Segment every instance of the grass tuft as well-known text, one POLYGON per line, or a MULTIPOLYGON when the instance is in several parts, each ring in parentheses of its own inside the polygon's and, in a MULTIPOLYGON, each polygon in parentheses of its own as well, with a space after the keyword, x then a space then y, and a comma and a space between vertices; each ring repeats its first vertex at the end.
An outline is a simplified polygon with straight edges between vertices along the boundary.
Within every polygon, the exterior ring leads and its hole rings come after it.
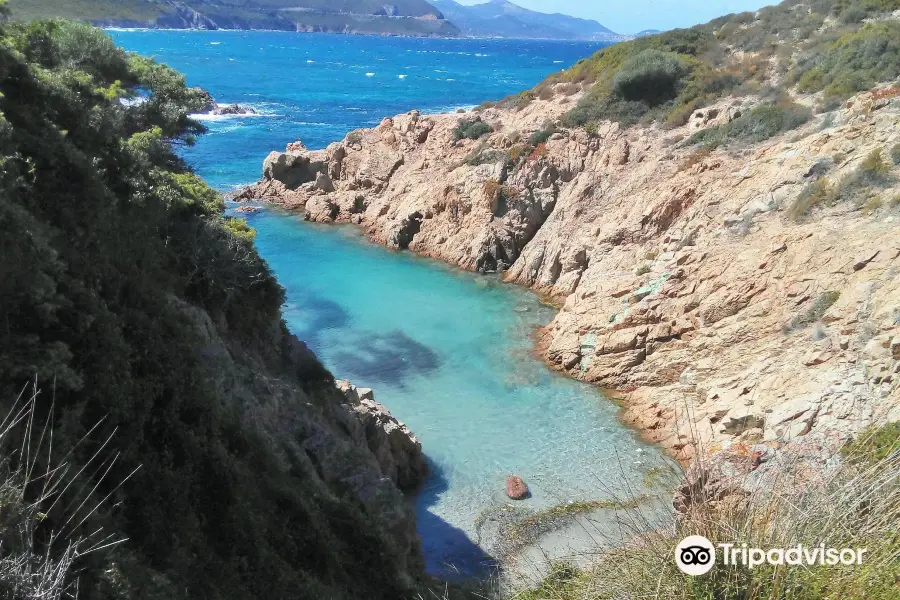
MULTIPOLYGON (((631 533, 631 544, 600 553, 587 567, 578 568, 567 562, 552 563, 548 576, 531 587, 512 596, 514 600, 620 600, 651 599, 690 600, 896 600, 900 575, 900 536, 895 525, 900 521, 900 453, 866 450, 871 461, 863 463, 845 461, 816 481, 807 480, 799 471, 790 473, 771 471, 747 497, 730 496, 716 500, 706 499, 678 516, 672 524, 646 518, 623 522, 622 527, 631 533), (763 565, 753 568, 723 564, 721 550, 717 551, 716 564, 708 574, 692 578, 677 569, 674 558, 675 546, 688 535, 703 535, 715 545, 725 543, 764 549, 806 547, 866 549, 862 565, 763 565)), ((888 438, 895 450, 898 430, 893 425, 890 433, 873 436, 878 439, 888 438)))

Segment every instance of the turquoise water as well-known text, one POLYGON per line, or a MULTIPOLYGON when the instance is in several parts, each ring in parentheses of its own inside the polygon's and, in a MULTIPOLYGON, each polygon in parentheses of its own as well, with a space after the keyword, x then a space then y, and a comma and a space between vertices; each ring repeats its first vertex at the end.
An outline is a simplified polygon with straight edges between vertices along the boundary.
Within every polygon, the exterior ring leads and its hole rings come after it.
POLYGON ((263 158, 271 151, 301 138, 309 148, 321 148, 344 137, 350 130, 377 125, 382 118, 415 109, 438 112, 497 99, 533 86, 549 74, 571 64, 604 46, 599 43, 546 41, 392 38, 282 32, 137 30, 108 32, 122 47, 155 57, 188 75, 188 83, 209 90, 220 104, 241 103, 260 111, 261 117, 218 117, 206 120, 211 132, 194 148, 186 150, 185 155, 213 186, 226 189, 258 179, 263 158))
MULTIPOLYGON (((532 355, 534 329, 550 321, 554 312, 526 290, 500 283, 496 277, 459 272, 442 264, 368 244, 353 227, 316 226, 272 209, 247 217, 258 232, 257 245, 289 293, 284 315, 293 331, 311 346, 336 375, 368 388, 420 437, 434 472, 415 502, 428 569, 436 573, 470 572, 489 559, 475 544, 477 516, 505 502, 505 478, 513 472, 524 477, 533 492, 520 506, 538 509, 577 499, 600 499, 625 493, 626 484, 641 486, 643 472, 663 461, 659 454, 616 421, 616 407, 593 388, 554 374, 532 355)), ((433 110, 495 98, 535 84, 545 75, 589 53, 594 45, 474 40, 417 40, 236 32, 137 32, 115 32, 116 39, 128 48, 154 54, 187 73, 190 84, 206 86, 222 101, 250 103, 269 116, 209 121, 211 132, 185 153, 201 174, 223 190, 258 177, 260 160, 270 151, 300 137, 312 147, 327 145, 354 128, 379 122, 381 117, 415 108, 433 110)))

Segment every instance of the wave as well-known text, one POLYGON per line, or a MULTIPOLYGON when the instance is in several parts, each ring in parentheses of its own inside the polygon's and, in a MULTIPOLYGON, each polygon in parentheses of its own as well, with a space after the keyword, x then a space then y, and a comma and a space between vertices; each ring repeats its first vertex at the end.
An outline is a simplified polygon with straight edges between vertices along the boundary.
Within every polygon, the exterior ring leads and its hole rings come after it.
POLYGON ((374 77, 375 75, 375 73, 373 72, 368 72, 364 75, 366 75, 366 77, 374 77))
MULTIPOLYGON (((271 118, 282 117, 282 114, 276 113, 261 105, 250 103, 242 103, 241 106, 248 108, 252 108, 256 114, 224 114, 220 115, 205 113, 195 113, 188 116, 198 121, 213 122, 217 122, 250 118, 271 118)), ((218 102, 219 106, 229 106, 234 103, 218 102)))
POLYGON ((400 74, 399 76, 398 74, 398 79, 406 79, 408 76, 405 74, 400 74))

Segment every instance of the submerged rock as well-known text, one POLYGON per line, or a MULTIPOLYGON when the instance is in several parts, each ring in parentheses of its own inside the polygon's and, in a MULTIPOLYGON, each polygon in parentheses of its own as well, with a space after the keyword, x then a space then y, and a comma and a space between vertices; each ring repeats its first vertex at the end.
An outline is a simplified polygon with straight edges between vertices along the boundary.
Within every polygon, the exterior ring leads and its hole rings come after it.
POLYGON ((510 475, 506 481, 506 492, 508 497, 514 500, 520 500, 525 499, 531 495, 529 489, 522 478, 516 475, 510 475))

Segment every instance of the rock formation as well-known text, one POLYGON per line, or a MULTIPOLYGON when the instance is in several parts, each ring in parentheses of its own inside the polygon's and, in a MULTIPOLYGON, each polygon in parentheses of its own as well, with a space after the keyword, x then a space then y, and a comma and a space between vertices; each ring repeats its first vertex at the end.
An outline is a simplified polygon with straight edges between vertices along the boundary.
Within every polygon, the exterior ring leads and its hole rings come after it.
POLYGON ((515 500, 521 500, 527 498, 530 493, 528 488, 521 476, 511 475, 506 479, 506 493, 509 498, 515 500))
POLYGON ((202 109, 198 112, 199 114, 218 115, 252 115, 257 114, 255 110, 249 107, 245 107, 238 104, 224 105, 219 105, 208 92, 202 91, 205 103, 202 109))
POLYGON ((346 381, 336 381, 337 387, 344 395, 347 400, 346 406, 354 420, 343 420, 353 440, 362 447, 366 448, 376 457, 383 473, 391 479, 402 491, 413 491, 423 483, 428 473, 428 467, 420 442, 405 424, 396 420, 384 406, 375 401, 373 391, 368 388, 359 388, 346 381))
MULTIPOLYGON (((704 152, 678 143, 691 133, 734 119, 758 100, 730 98, 697 112, 684 127, 672 129, 602 123, 591 134, 581 129, 547 132, 546 143, 527 147, 523 141, 570 108, 578 98, 558 94, 551 100, 535 100, 522 110, 489 108, 479 115, 494 131, 479 140, 456 139, 454 128, 473 115, 423 115, 416 111, 385 120, 375 129, 356 131, 325 149, 311 152, 299 146, 269 156, 263 180, 240 193, 238 199, 274 201, 304 212, 309 221, 358 223, 378 243, 438 258, 468 270, 503 271, 506 280, 531 287, 559 303, 560 313, 540 334, 538 348, 551 367, 613 391, 624 407, 623 419, 682 460, 735 443, 787 444, 819 435, 847 435, 867 425, 900 418, 900 250, 896 231, 898 216, 887 204, 873 213, 840 202, 801 219, 788 218, 789 207, 811 181, 827 172, 833 182, 854 171, 873 149, 888 150, 900 140, 900 97, 888 94, 858 96, 827 118, 820 116, 799 129, 754 145, 704 152)), ((899 197, 896 183, 883 198, 899 197)))

